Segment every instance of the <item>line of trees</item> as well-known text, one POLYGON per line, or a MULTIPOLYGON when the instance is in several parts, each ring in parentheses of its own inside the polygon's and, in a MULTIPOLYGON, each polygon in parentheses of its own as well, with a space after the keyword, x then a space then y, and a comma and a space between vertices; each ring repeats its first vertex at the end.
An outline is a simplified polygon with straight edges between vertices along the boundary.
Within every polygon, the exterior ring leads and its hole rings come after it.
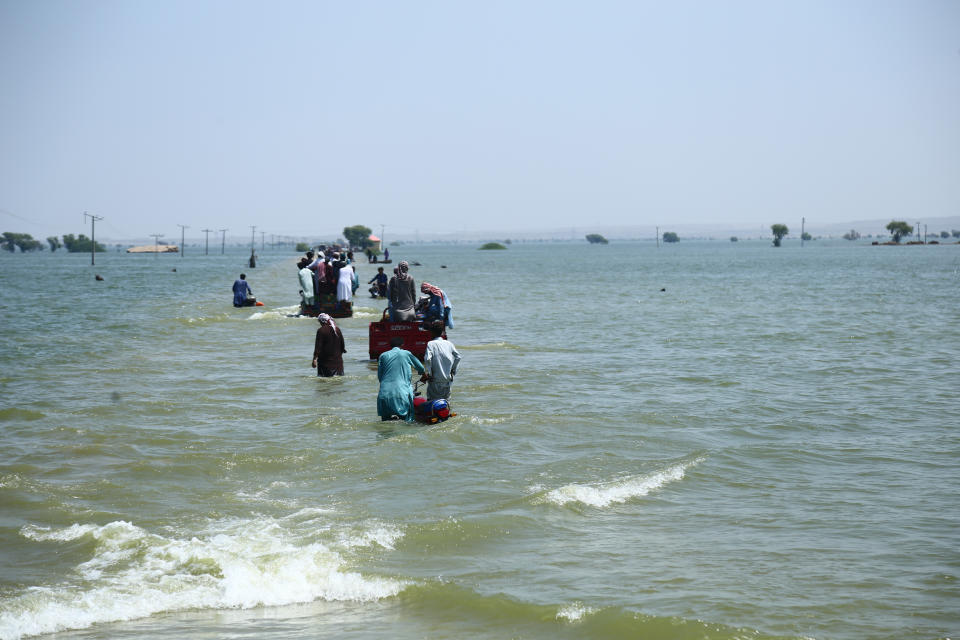
POLYGON ((29 234, 24 234, 8 232, 4 232, 2 237, 0 237, 0 246, 5 251, 14 252, 17 247, 23 252, 41 250, 43 249, 43 244, 35 239, 29 234))
MULTIPOLYGON (((12 252, 19 248, 21 252, 39 251, 44 249, 44 244, 28 234, 4 232, 0 239, 0 249, 12 252)), ((93 241, 82 233, 75 237, 73 234, 62 235, 62 242, 55 236, 51 236, 46 239, 52 253, 63 247, 69 252, 90 252, 93 247, 93 241)), ((96 243, 96 252, 106 252, 106 247, 101 243, 96 243)))

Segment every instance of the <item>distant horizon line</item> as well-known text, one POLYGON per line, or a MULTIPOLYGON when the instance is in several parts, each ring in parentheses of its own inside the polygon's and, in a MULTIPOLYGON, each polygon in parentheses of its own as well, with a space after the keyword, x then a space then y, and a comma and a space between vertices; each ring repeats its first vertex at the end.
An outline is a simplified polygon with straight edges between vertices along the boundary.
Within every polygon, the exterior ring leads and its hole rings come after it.
MULTIPOLYGON (((668 232, 674 232, 684 239, 707 239, 725 236, 745 239, 773 237, 769 225, 754 225, 742 223, 684 223, 655 225, 645 224, 616 224, 580 225, 568 227, 527 227, 519 229, 456 230, 444 231, 399 231, 383 234, 388 247, 393 242, 472 242, 513 240, 520 241, 582 241, 587 234, 599 234, 610 240, 654 240, 668 232)), ((864 236, 888 236, 884 226, 891 220, 877 218, 842 222, 818 223, 808 221, 804 224, 786 223, 790 230, 788 238, 800 238, 802 225, 805 232, 818 237, 839 237, 852 229, 864 236)), ((275 233, 264 231, 264 236, 257 239, 253 246, 265 245, 266 236, 273 236, 273 244, 296 242, 319 243, 334 243, 343 239, 339 232, 275 233)), ((912 235, 923 234, 925 225, 927 236, 960 229, 960 215, 907 219, 908 224, 922 226, 912 235)), ((97 242, 116 244, 153 244, 154 234, 131 235, 97 234, 97 242)), ((250 246, 250 236, 235 235, 217 238, 211 245, 225 243, 232 246, 250 246)), ((209 241, 203 236, 183 237, 183 245, 204 244, 209 241)), ((171 237, 165 244, 182 244, 171 237)), ((34 237, 42 241, 46 237, 34 237)), ((71 234, 63 233, 55 237, 71 234)))

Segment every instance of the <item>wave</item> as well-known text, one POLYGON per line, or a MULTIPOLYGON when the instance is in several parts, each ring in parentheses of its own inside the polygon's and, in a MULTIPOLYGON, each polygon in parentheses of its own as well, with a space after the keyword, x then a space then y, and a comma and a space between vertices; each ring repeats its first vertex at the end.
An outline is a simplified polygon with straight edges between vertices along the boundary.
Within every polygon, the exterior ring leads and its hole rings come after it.
POLYGON ((32 421, 41 419, 45 417, 44 413, 31 410, 14 407, 9 407, 4 409, 0 409, 0 422, 13 421, 32 421))
POLYGON ((76 567, 74 583, 29 588, 0 604, 0 638, 12 640, 24 636, 85 628, 98 623, 132 620, 161 612, 207 609, 246 608, 310 602, 316 600, 366 602, 397 595, 408 583, 388 578, 366 577, 346 569, 340 551, 375 545, 388 549, 403 533, 379 522, 341 532, 322 543, 318 536, 332 536, 325 510, 303 509, 283 518, 264 517, 214 522, 201 535, 161 535, 121 520, 102 525, 76 524, 59 530, 29 524, 21 530, 22 537, 41 542, 93 544, 92 557, 76 567))
POLYGON ((606 507, 612 504, 621 503, 634 498, 644 496, 672 482, 681 480, 687 471, 704 459, 698 457, 692 461, 676 464, 653 474, 632 476, 608 482, 589 484, 569 484, 550 491, 543 496, 543 500, 560 506, 574 501, 593 507, 606 507))
POLYGON ((561 604, 539 604, 521 601, 503 594, 482 595, 472 590, 444 581, 409 586, 398 597, 403 608, 430 622, 432 629, 450 630, 449 634, 437 633, 433 635, 455 637, 499 637, 505 635, 512 637, 589 638, 661 638, 673 640, 764 640, 778 637, 764 634, 757 630, 677 617, 648 615, 620 606, 594 607, 578 601, 561 604), (490 628, 511 630, 506 634, 490 634, 490 628))
POLYGON ((464 345, 457 345, 458 351, 491 350, 497 350, 501 349, 508 350, 521 350, 527 348, 519 345, 509 343, 505 341, 500 341, 496 342, 480 343, 464 345))
POLYGON ((250 314, 246 319, 251 321, 283 318, 292 317, 302 317, 309 318, 309 316, 298 316, 300 305, 292 305, 290 306, 271 308, 256 312, 250 314))

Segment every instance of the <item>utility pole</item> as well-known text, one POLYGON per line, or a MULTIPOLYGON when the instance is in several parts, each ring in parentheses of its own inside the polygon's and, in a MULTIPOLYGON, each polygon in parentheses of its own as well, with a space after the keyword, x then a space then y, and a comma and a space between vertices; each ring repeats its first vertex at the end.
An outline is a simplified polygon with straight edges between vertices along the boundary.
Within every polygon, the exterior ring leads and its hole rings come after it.
POLYGON ((95 253, 96 249, 95 234, 95 221, 103 219, 102 217, 91 214, 84 212, 84 216, 91 218, 91 265, 95 265, 95 253))
POLYGON ((251 247, 252 253, 255 248, 255 237, 256 225, 251 225, 250 227, 252 231, 251 243, 251 247))
POLYGON ((657 248, 659 248, 660 244, 660 237, 659 226, 657 226, 656 229, 656 238, 657 248))
POLYGON ((265 232, 261 232, 261 251, 265 251, 265 232))
POLYGON ((162 234, 147 234, 155 238, 155 257, 159 252, 159 244, 158 242, 159 238, 164 237, 164 235, 162 234))
POLYGON ((223 255, 225 251, 225 232, 230 229, 219 229, 219 230, 222 234, 222 236, 221 255, 223 255))
POLYGON ((924 227, 924 236, 923 241, 925 245, 927 242, 927 225, 925 222, 924 227))
POLYGON ((204 229, 201 231, 205 233, 205 255, 208 255, 209 251, 208 252, 209 246, 209 233, 213 230, 209 229, 204 229))
POLYGON ((184 236, 184 230, 190 226, 178 224, 177 226, 181 227, 181 242, 180 253, 182 259, 185 251, 184 236))
POLYGON ((385 225, 381 224, 381 226, 380 247, 381 251, 385 248, 384 235, 384 231, 385 225))

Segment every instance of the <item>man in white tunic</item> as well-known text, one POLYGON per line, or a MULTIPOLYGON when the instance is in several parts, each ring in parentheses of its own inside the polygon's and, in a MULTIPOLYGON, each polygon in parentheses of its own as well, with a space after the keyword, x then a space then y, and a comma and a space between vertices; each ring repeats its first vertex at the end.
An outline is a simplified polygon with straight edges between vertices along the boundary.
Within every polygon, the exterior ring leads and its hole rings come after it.
POLYGON ((442 335, 444 328, 442 320, 429 324, 429 329, 434 337, 427 344, 424 359, 424 373, 420 380, 428 381, 427 390, 427 400, 432 401, 438 399, 449 399, 452 381, 461 360, 461 356, 451 341, 444 339, 442 335))
POLYGON ((339 278, 337 284, 337 300, 350 302, 352 295, 353 274, 354 272, 353 267, 349 264, 340 267, 339 278))

